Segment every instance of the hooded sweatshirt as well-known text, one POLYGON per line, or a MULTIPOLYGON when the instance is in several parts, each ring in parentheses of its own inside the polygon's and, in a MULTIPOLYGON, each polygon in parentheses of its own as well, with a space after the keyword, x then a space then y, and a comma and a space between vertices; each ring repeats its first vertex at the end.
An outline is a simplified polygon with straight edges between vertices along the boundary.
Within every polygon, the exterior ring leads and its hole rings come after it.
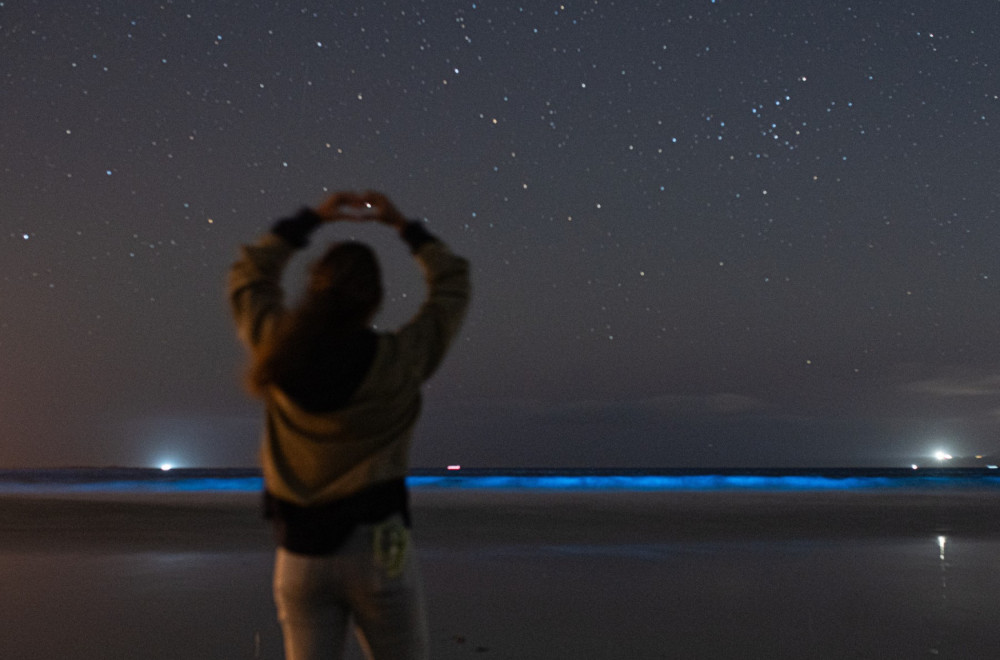
MULTIPOLYGON (((266 492, 285 506, 333 510, 363 493, 385 491, 388 484, 401 484, 407 473, 410 442, 421 407, 420 386, 435 372, 459 329, 470 298, 469 264, 414 221, 401 232, 423 271, 428 288, 426 299, 412 319, 396 331, 376 334, 374 355, 356 390, 335 409, 320 411, 307 409, 275 385, 270 385, 265 397, 266 413, 261 459, 266 492)), ((319 223, 314 214, 304 209, 297 217, 278 222, 269 234, 241 250, 240 257, 230 270, 228 286, 231 305, 240 338, 252 352, 260 349, 286 312, 280 278, 295 250, 307 244, 307 236, 319 223)))

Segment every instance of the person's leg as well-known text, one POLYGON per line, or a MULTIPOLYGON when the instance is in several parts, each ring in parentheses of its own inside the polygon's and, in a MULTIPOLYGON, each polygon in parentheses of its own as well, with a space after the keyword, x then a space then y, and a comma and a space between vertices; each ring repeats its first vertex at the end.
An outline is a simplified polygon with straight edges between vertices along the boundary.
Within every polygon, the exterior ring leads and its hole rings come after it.
POLYGON ((427 658, 429 653, 428 629, 420 575, 409 534, 397 516, 379 525, 362 527, 357 541, 364 546, 363 561, 358 563, 356 577, 348 594, 356 624, 360 643, 372 660, 422 660, 427 658))
POLYGON ((286 660, 333 660, 342 657, 347 630, 348 610, 339 597, 340 566, 337 557, 315 557, 296 554, 279 548, 276 555, 274 581, 274 596, 283 635, 286 660))

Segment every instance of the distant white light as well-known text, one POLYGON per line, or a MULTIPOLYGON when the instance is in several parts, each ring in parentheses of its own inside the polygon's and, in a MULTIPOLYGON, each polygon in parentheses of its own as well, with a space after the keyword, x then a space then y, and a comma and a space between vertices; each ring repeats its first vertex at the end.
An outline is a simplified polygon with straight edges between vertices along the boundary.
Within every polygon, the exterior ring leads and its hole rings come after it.
POLYGON ((446 469, 456 471, 461 469, 461 465, 455 464, 453 465, 448 465, 446 469))
POLYGON ((168 471, 172 469, 173 467, 174 466, 170 463, 164 463, 160 465, 160 469, 164 471, 168 471))
POLYGON ((942 461, 950 460, 954 457, 952 455, 942 450, 937 450, 934 454, 934 456, 937 460, 942 461))

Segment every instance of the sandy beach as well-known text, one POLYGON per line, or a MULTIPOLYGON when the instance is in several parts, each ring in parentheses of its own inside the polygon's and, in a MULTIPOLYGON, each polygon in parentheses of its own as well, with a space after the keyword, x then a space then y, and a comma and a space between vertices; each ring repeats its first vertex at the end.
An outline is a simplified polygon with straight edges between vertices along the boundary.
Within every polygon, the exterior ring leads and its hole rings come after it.
MULTIPOLYGON (((1000 494, 992 491, 700 492, 548 492, 418 489, 414 493, 415 534, 428 596, 434 658, 982 658, 995 657, 1000 638, 993 616, 1000 593, 996 559, 1000 551, 1000 494)), ((6 495, 0 497, 0 643, 3 659, 74 658, 212 659, 281 657, 280 635, 270 597, 271 539, 258 511, 257 494, 213 493, 6 495)))

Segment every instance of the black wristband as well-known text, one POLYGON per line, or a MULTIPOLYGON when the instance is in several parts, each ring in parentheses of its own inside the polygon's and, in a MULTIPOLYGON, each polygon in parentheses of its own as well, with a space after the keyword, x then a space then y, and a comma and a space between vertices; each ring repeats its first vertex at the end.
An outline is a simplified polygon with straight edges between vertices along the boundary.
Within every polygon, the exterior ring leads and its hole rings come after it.
POLYGON ((400 231, 401 238, 409 245, 411 252, 416 253, 421 246, 429 242, 434 242, 438 240, 434 235, 427 231, 422 222, 415 220, 410 220, 404 225, 400 231))
POLYGON ((295 216, 279 220, 271 227, 271 233, 280 237, 294 247, 301 248, 307 246, 309 236, 322 222, 322 218, 310 208, 302 207, 295 216))

